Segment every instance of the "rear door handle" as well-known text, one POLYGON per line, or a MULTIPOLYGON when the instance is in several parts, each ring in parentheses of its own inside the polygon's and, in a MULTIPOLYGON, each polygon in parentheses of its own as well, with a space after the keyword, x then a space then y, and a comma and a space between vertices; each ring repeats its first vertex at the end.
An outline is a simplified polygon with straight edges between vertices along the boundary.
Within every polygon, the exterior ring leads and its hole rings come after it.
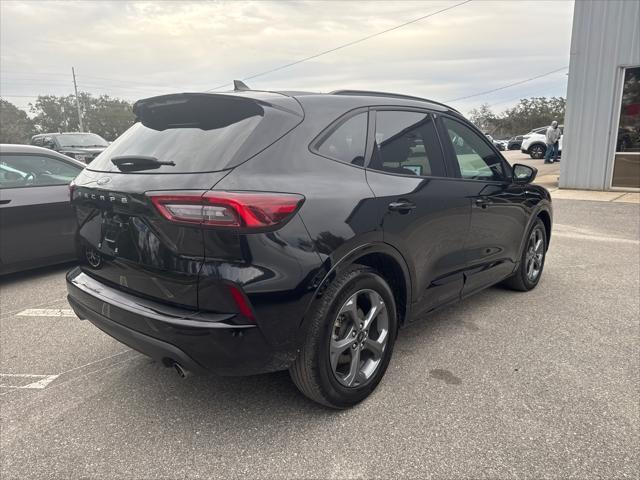
POLYGON ((401 201, 393 202, 388 205, 388 209, 391 211, 409 212, 417 207, 414 203, 404 200, 406 201, 401 201))
POLYGON ((4 205, 9 203, 12 201, 9 199, 1 199, 0 201, 0 205, 4 205))

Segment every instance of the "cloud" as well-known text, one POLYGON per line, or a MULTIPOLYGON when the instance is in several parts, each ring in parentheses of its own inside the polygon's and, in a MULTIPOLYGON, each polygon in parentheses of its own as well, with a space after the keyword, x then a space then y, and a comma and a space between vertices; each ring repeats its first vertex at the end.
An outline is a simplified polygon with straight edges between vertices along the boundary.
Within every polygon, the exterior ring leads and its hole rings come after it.
MULTIPOLYGON (((23 107, 30 99, 10 95, 71 94, 70 68, 75 65, 81 90, 132 99, 174 91, 203 90, 282 65, 397 25, 456 3, 449 0, 417 2, 268 2, 264 1, 248 2, 20 2, 4 1, 0 3, 0 93, 23 107)), ((249 86, 262 89, 279 88, 327 91, 338 88, 361 88, 394 91, 445 100, 497 87, 568 65, 572 8, 571 2, 530 2, 474 1, 433 17, 278 72, 252 79, 249 86)), ((563 95, 567 80, 561 74, 483 97, 474 98, 456 105, 464 110, 484 102, 494 102, 517 96, 519 92, 563 95)))

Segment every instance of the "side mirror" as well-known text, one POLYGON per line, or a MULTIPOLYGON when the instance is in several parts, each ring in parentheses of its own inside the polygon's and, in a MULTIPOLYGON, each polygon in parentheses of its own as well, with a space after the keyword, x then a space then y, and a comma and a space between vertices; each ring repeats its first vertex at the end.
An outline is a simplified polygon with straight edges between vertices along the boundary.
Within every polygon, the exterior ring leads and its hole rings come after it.
POLYGON ((45 139, 43 142, 43 147, 46 148, 53 149, 55 148, 55 144, 53 140, 49 139, 45 139))
POLYGON ((513 179, 514 183, 521 184, 525 184, 532 183, 536 177, 538 172, 536 168, 521 164, 513 164, 513 179))

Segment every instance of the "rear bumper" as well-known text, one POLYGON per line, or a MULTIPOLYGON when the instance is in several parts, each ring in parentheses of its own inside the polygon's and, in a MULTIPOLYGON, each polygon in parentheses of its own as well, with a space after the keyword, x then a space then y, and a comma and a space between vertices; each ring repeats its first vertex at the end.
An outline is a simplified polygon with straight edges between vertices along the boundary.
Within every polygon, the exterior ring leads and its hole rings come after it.
POLYGON ((184 369, 196 372, 209 371, 223 375, 248 375, 286 369, 295 358, 295 352, 279 350, 271 345, 256 325, 234 325, 235 314, 204 313, 165 305, 134 296, 101 283, 75 267, 67 275, 68 302, 81 319, 86 319, 106 333, 122 343, 168 366, 178 362, 184 369))

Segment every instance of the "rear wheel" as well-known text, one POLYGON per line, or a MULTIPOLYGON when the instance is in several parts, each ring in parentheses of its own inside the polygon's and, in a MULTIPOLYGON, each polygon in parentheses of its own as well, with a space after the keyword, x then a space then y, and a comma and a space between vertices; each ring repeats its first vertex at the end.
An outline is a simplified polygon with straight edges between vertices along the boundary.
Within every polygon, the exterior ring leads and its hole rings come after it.
POLYGON ((395 303, 392 291, 384 279, 373 269, 363 266, 355 265, 334 281, 324 294, 321 302, 311 322, 306 340, 296 361, 290 370, 291 377, 301 392, 314 401, 333 408, 347 408, 363 400, 374 390, 384 374, 390 360, 397 329, 397 319, 395 303))
POLYGON ((546 231, 543 222, 538 218, 530 230, 525 248, 521 258, 519 267, 515 274, 506 280, 504 284, 512 289, 520 291, 527 291, 536 287, 542 274, 546 257, 547 245, 546 231))
POLYGON ((529 150, 531 158, 536 159, 542 159, 544 156, 546 152, 546 147, 542 145, 538 144, 537 144, 530 147, 529 150))

